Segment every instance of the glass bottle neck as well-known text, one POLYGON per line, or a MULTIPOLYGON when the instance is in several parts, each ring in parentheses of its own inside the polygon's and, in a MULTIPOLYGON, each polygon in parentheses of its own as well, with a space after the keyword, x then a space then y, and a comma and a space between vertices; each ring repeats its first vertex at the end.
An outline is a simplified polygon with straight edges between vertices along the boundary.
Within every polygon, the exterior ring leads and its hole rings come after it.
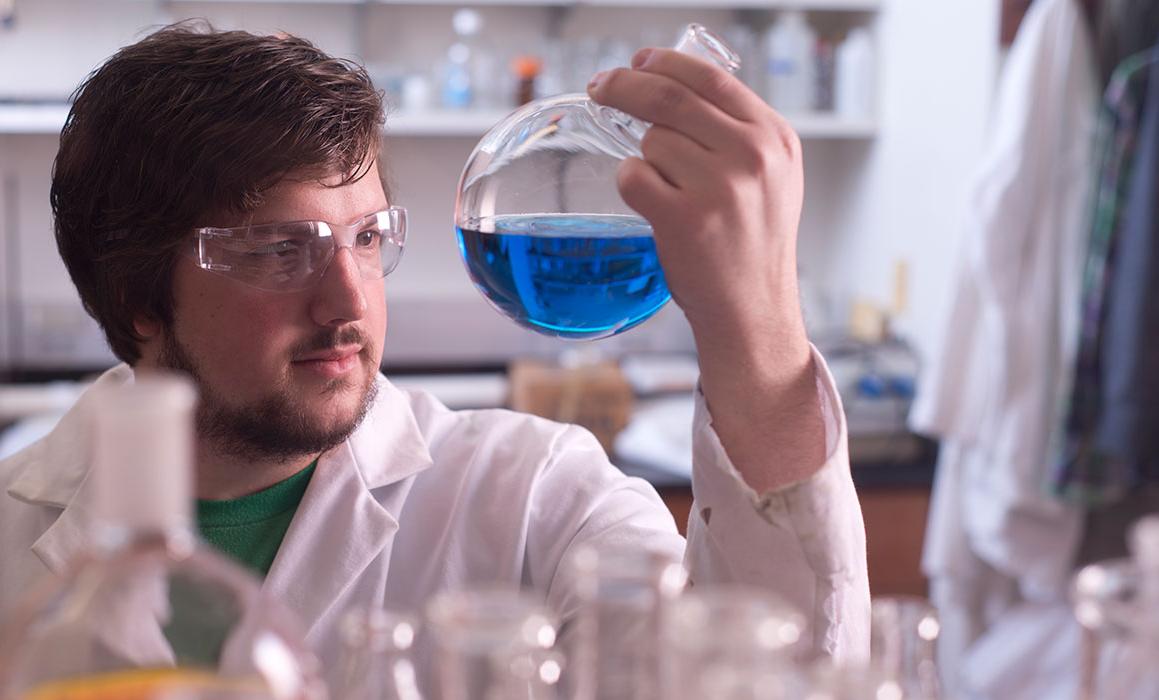
POLYGON ((198 538, 190 525, 173 525, 166 527, 132 527, 124 525, 102 525, 95 530, 92 542, 98 555, 107 556, 128 551, 150 549, 156 550, 164 549, 177 558, 186 558, 196 549, 198 538))

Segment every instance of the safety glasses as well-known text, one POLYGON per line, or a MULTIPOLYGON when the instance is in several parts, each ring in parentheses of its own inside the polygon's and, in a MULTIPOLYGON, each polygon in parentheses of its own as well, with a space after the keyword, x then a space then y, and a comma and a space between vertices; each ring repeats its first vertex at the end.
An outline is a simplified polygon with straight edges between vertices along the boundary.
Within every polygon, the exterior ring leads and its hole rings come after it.
POLYGON ((340 248, 349 248, 363 280, 382 279, 395 269, 401 258, 406 238, 407 215, 405 208, 396 206, 366 216, 351 225, 338 225, 320 221, 299 221, 227 228, 199 228, 194 231, 197 264, 203 269, 229 277, 249 286, 268 291, 291 291, 304 289, 316 283, 340 248))

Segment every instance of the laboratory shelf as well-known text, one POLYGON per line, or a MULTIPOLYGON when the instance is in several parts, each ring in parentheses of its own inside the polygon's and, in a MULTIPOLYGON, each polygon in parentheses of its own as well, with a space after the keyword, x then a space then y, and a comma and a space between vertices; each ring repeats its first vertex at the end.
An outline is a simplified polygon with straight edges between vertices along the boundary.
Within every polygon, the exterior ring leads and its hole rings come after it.
POLYGON ((0 134, 59 134, 63 126, 69 110, 69 105, 62 102, 47 102, 45 103, 12 103, 0 104, 0 134))
POLYGON ((475 110, 433 109, 420 111, 413 110, 409 111, 402 110, 389 114, 386 119, 386 136, 468 136, 479 137, 507 115, 510 110, 475 110))
MULTIPOLYGON (((441 110, 431 110, 419 112, 397 112, 387 117, 386 132, 388 136, 406 137, 417 136, 480 136, 506 115, 507 111, 441 110)), ((875 137, 877 130, 877 124, 871 119, 850 119, 828 114, 808 114, 788 117, 802 139, 863 139, 875 137)))
MULTIPOLYGON (((425 110, 421 111, 398 111, 387 116, 386 136, 401 137, 479 137, 507 114, 506 110, 425 110)), ((63 103, 0 104, 0 134, 59 134, 68 112, 68 105, 63 103)), ((852 120, 826 114, 813 114, 788 117, 802 139, 864 139, 876 136, 877 126, 872 120, 852 120)))
POLYGON ((510 6, 603 7, 670 8, 675 7, 713 9, 797 9, 813 11, 851 11, 870 12, 880 10, 883 0, 471 0, 467 2, 460 0, 192 0, 206 4, 223 4, 240 2, 316 4, 431 6, 446 5, 480 7, 485 6, 510 6))

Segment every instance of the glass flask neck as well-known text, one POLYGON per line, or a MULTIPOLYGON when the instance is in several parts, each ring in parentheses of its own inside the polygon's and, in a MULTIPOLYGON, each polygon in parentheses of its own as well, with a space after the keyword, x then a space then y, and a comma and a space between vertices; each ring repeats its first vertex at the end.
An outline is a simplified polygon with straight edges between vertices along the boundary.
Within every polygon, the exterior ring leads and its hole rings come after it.
POLYGON ((198 545, 198 538, 189 523, 163 526, 145 526, 137 527, 120 524, 103 524, 95 528, 92 542, 94 553, 99 557, 110 557, 117 554, 146 550, 165 551, 171 558, 184 559, 192 555, 198 545))
MULTIPOLYGON (((611 153, 621 158, 641 155, 640 145, 644 135, 651 124, 614 109, 589 102, 588 108, 594 121, 623 153, 611 153)), ((673 48, 677 52, 696 57, 734 74, 742 64, 738 55, 718 36, 700 24, 690 24, 685 27, 673 48)))

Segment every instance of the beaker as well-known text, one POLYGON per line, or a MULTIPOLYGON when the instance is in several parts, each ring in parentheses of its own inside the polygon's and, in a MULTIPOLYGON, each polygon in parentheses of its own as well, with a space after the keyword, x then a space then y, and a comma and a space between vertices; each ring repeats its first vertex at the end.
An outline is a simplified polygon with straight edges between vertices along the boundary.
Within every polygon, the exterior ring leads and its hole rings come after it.
POLYGON ((335 693, 335 700, 422 700, 412 653, 418 623, 407 614, 380 608, 358 608, 347 613, 342 620, 342 655, 340 684, 335 693))
POLYGON ((636 549, 596 548, 583 546, 571 558, 569 564, 577 583, 578 610, 564 636, 563 644, 569 656, 569 669, 565 682, 569 697, 578 700, 658 700, 662 698, 663 660, 659 645, 668 608, 684 589, 688 575, 680 562, 667 553, 636 549))
POLYGON ((563 658, 553 651, 557 630, 555 618, 540 602, 527 593, 512 589, 496 588, 480 588, 468 590, 444 592, 435 596, 427 607, 427 618, 435 645, 435 696, 441 700, 553 700, 559 697, 558 683, 563 669, 563 658))
MULTIPOLYGON (((535 101, 509 115, 486 134, 469 157, 460 180, 455 206, 455 225, 460 251, 472 281, 491 305, 514 322, 545 335, 569 339, 596 339, 620 333, 641 323, 665 305, 671 297, 660 263, 651 225, 624 202, 617 189, 616 171, 623 158, 641 155, 640 142, 649 125, 616 110, 596 104, 583 94, 568 94, 535 101)), ((731 72, 739 66, 739 58, 724 42, 701 25, 688 25, 674 48, 713 63, 731 72)))
POLYGON ((802 680, 796 672, 793 655, 805 632, 805 616, 769 592, 759 588, 725 585, 692 588, 673 604, 665 621, 663 650, 665 687, 664 697, 675 700, 711 698, 715 700, 788 700, 802 696, 802 680))

